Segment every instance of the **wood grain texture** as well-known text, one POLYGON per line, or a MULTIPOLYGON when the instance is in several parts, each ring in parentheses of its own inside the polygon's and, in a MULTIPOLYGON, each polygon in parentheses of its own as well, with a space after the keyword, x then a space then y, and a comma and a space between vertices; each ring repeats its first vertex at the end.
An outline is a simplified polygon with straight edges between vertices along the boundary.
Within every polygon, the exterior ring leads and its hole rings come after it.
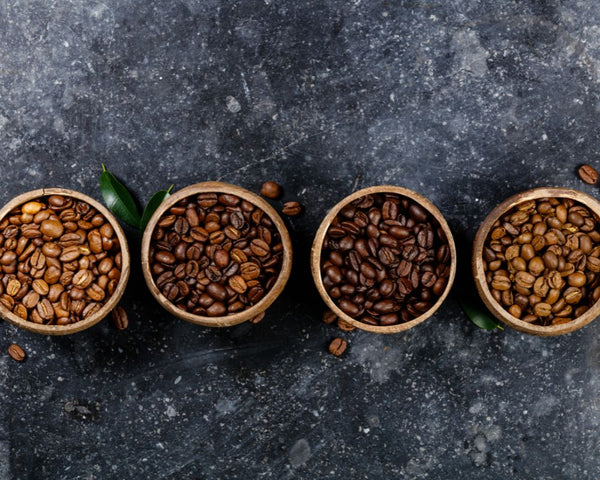
POLYGON ((292 245, 288 231, 281 218, 271 205, 259 196, 247 190, 237 186, 220 182, 209 181, 191 185, 180 190, 170 196, 160 205, 151 218, 143 234, 141 252, 141 261, 144 278, 151 293, 163 308, 177 317, 195 324, 211 327, 226 327, 239 324, 249 320, 266 310, 273 303, 283 290, 290 276, 292 264, 292 245), (257 304, 246 310, 230 315, 215 317, 208 317, 196 315, 178 308, 165 297, 156 285, 151 274, 149 255, 152 233, 162 215, 180 200, 202 193, 224 193, 236 195, 258 207, 266 213, 275 225, 283 243, 283 252, 282 267, 276 282, 263 298, 257 304))
POLYGON ((12 199, 0 210, 0 221, 4 218, 11 210, 31 200, 52 195, 61 195, 86 202, 104 216, 113 228, 120 244, 122 257, 121 277, 113 295, 108 300, 97 312, 82 320, 68 325, 47 325, 25 320, 16 315, 0 304, 0 315, 7 321, 25 330, 46 335, 67 335, 85 330, 96 324, 106 316, 116 307, 124 292, 129 278, 131 262, 128 243, 123 230, 116 219, 107 208, 92 198, 77 191, 60 188, 45 188, 27 192, 12 199))
POLYGON ((362 189, 344 198, 331 209, 321 223, 314 239, 311 251, 311 272, 318 291, 325 304, 339 317, 348 323, 362 330, 374 333, 389 334, 402 332, 412 328, 430 318, 439 308, 446 298, 452 286, 456 272, 457 260, 456 249, 452 233, 443 215, 431 201, 415 192, 405 188, 388 185, 381 185, 362 189), (408 322, 387 326, 380 326, 370 325, 355 319, 343 312, 333 301, 327 292, 323 284, 320 265, 321 261, 322 246, 329 226, 342 208, 356 199, 373 193, 392 193, 409 198, 426 209, 441 226, 447 238, 451 253, 450 273, 445 291, 428 311, 408 322))
POLYGON ((519 331, 539 336, 553 336, 567 334, 585 326, 596 318, 600 313, 600 302, 596 302, 586 313, 565 324, 547 326, 535 325, 525 322, 511 315, 493 298, 485 278, 485 272, 483 266, 483 247, 493 224, 504 214, 517 205, 526 201, 548 197, 565 198, 571 199, 585 205, 597 215, 600 215, 600 203, 594 198, 582 192, 573 189, 546 187, 541 187, 522 192, 514 195, 505 200, 492 210, 482 223, 478 230, 474 241, 472 259, 472 269, 476 287, 481 298, 489 310, 498 320, 519 331))

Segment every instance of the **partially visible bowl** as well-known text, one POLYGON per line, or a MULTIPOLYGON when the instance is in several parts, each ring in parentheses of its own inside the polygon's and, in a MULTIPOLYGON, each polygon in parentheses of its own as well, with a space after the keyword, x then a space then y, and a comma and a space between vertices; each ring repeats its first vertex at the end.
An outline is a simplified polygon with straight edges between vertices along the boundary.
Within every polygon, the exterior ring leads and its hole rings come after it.
MULTIPOLYGON (((528 190, 509 197, 492 210, 482 223, 476 235, 473 248, 472 267, 477 289, 482 300, 493 315, 507 325, 519 331, 539 336, 554 336, 572 332, 588 324, 600 314, 600 274, 588 269, 591 265, 595 271, 600 271, 600 260, 588 261, 591 256, 600 257, 600 229, 596 229, 600 222, 600 202, 587 194, 571 189, 545 187, 528 190), (577 252, 577 261, 554 275, 554 257, 545 255, 550 250, 558 258, 565 254, 568 238, 577 238, 578 251, 581 237, 586 236, 585 265, 577 252), (590 210, 591 223, 582 230, 568 220, 571 209, 579 204, 590 210), (559 299, 548 299, 553 288, 564 294, 568 287, 572 287, 568 295, 575 299, 581 293, 580 302, 562 304, 562 310, 554 311, 559 299), (541 279, 538 287, 533 286, 528 288, 521 278, 517 279, 517 272, 524 272, 541 279), (578 287, 581 275, 571 281, 570 275, 579 271, 578 267, 584 267, 581 272, 590 283, 585 293, 578 287), (513 214, 522 211, 523 219, 516 219, 516 223, 523 221, 511 235, 507 230, 513 214), (532 323, 523 319, 534 321, 535 306, 543 302, 544 308, 539 307, 538 312, 544 315, 539 321, 552 322, 547 325, 532 323), (553 229, 559 230, 563 235, 554 233, 550 242, 545 241, 546 233, 553 229), (571 318, 562 315, 570 311, 574 314, 580 307, 584 312, 571 318), (516 238, 527 231, 531 233, 531 241, 523 243, 528 237, 516 238), (513 293, 501 294, 509 290, 528 298, 527 302, 513 293), (526 263, 526 269, 522 270, 521 256, 526 263), (520 318, 508 312, 512 308, 515 314, 520 313, 520 318), (524 306, 515 307, 517 300, 524 306), (494 248, 499 251, 492 250, 492 241, 496 242, 494 248), (546 304, 552 307, 548 315, 546 304), (562 204, 560 215, 556 208, 562 204), (534 261, 535 265, 530 261, 534 258, 542 259, 534 261), (534 229, 539 222, 544 224, 534 229), (513 250, 506 253, 511 245, 513 250), (537 209, 542 207, 542 215, 537 209), (535 237, 545 237, 541 241, 535 237), (554 244, 556 235, 559 241, 554 244), (527 313, 533 307, 533 313, 527 313)), ((565 255, 563 263, 570 264, 569 258, 565 255)), ((529 276, 526 281, 531 282, 529 276)))
POLYGON ((281 293, 290 276, 292 261, 292 247, 287 228, 273 207, 259 196, 240 187, 220 182, 204 182, 186 187, 167 198, 154 213, 145 230, 142 241, 142 269, 147 286, 160 305, 171 314, 195 324, 212 327, 227 327, 251 320, 263 313, 281 293), (254 235, 248 245, 242 246, 243 235, 254 235), (240 212, 235 221, 237 228, 229 223, 234 212, 240 212), (172 217, 182 219, 177 228, 172 217), (216 250, 224 260, 215 261, 216 250), (207 307, 193 302, 192 298, 203 302, 207 307), (227 291, 228 297, 222 298, 223 288, 227 291), (237 244, 242 252, 233 253, 237 244), (207 249, 214 247, 210 255, 206 255, 207 249), (170 271, 174 276, 164 283, 165 278, 170 277, 170 271), (196 250, 189 254, 192 244, 196 250), (172 242, 165 240, 170 234, 172 242), (211 286, 205 285, 208 277, 211 286), (208 214, 215 215, 208 221, 208 214), (267 245, 255 241, 264 240, 267 245), (188 208, 195 211, 188 214, 188 208), (256 212, 251 219, 251 212, 256 212), (207 219, 198 220, 199 216, 207 219))
MULTIPOLYGON (((22 275, 33 271, 31 264, 35 251, 21 261, 13 252, 35 247, 37 251, 36 260, 41 265, 37 270, 38 277, 31 276, 28 281, 24 276, 13 279, 18 281, 19 291, 15 287, 17 283, 11 285, 13 295, 9 295, 6 285, 2 284, 2 295, 0 299, 0 314, 6 321, 28 331, 48 335, 64 335, 82 331, 96 324, 116 307, 125 290, 130 272, 130 259, 127 240, 121 227, 113 215, 102 205, 90 197, 76 191, 59 188, 47 188, 28 192, 14 198, 0 210, 0 281, 10 275, 22 275), (60 308, 60 302, 51 302, 47 293, 46 273, 64 254, 75 258, 71 260, 65 256, 65 261, 61 265, 60 287, 72 292, 74 278, 69 273, 89 270, 92 274, 80 274, 77 279, 83 287, 74 294, 77 298, 81 297, 86 304, 85 318, 71 323, 60 324, 38 323, 21 317, 14 312, 46 322, 64 322, 76 320, 75 312, 69 317, 59 317, 54 310, 60 308), (44 210, 52 211, 64 226, 63 235, 55 237, 35 232, 37 224, 41 232, 43 223, 31 219, 42 219, 44 210), (99 233, 100 224, 94 225, 100 217, 93 221, 90 213, 83 214, 78 211, 74 217, 69 211, 71 201, 84 203, 90 206, 105 219, 112 228, 105 227, 106 237, 99 233), (97 271, 97 265, 105 255, 99 252, 105 248, 109 251, 113 268, 120 263, 119 273, 111 269, 110 277, 97 271), (66 199, 66 207, 44 208, 37 206, 31 207, 39 198, 45 202, 49 199, 66 199), (35 224, 33 230, 23 236, 20 223, 24 219, 35 224), (43 255, 41 243, 52 244, 57 256, 43 255), (33 210, 40 208, 40 216, 24 213, 21 207, 28 203, 33 210), (94 248, 98 253, 91 252, 88 234, 94 231, 94 248), (39 298, 41 309, 47 319, 40 318, 37 304, 32 302, 39 298), (64 237, 74 232, 82 233, 80 240, 64 237), (60 247, 60 243, 73 244, 70 253, 65 253, 68 246, 60 247), (21 301, 28 295, 27 304, 33 308, 26 308, 21 301), (104 283, 104 294, 94 287, 104 283), (17 226, 7 235, 6 226, 17 226), (62 268, 68 263, 73 270, 62 268), (33 284, 33 278, 44 281, 40 282, 33 284), (82 223, 75 223, 78 214, 82 223), (21 238, 23 243, 18 245, 17 238, 21 238), (88 288, 94 298, 89 297, 88 288), (13 244, 8 249, 7 243, 13 244), (12 310, 6 307, 13 305, 12 310)), ((71 299, 71 293, 63 305, 78 311, 81 304, 74 306, 75 298, 71 299)), ((80 212, 84 211, 88 207, 80 206, 80 212)))
POLYGON ((311 251, 311 270, 316 287, 325 303, 340 319, 357 328, 370 332, 387 334, 405 331, 425 321, 435 313, 447 297, 455 277, 457 260, 455 244, 449 227, 442 214, 429 200, 413 191, 395 186, 383 185, 366 188, 349 195, 334 206, 324 218, 316 234, 311 251), (342 239, 332 248, 331 238, 336 236, 342 239), (378 213, 372 213, 372 205, 377 205, 378 213), (432 231, 431 235, 418 234, 422 231, 432 231), (394 314, 398 320, 391 324, 381 324, 394 321, 394 314), (412 278, 416 272, 419 284, 412 278), (397 228, 390 234, 392 226, 397 228))

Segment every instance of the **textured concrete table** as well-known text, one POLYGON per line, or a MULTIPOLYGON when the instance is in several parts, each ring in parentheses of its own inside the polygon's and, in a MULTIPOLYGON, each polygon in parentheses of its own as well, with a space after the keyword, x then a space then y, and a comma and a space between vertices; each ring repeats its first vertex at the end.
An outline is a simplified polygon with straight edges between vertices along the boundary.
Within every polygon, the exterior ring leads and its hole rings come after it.
MULTIPOLYGON (((309 275, 308 255, 313 233, 329 207, 355 189, 384 182, 402 185, 428 196, 445 214, 464 249, 489 210, 507 196, 533 186, 556 185, 600 193, 577 180, 574 169, 583 161, 598 165, 600 145, 600 10, 596 0, 564 1, 453 0, 444 2, 307 0, 303 1, 90 1, 4 0, 0 2, 0 135, 2 203, 24 191, 45 186, 64 186, 100 198, 98 178, 102 161, 144 202, 153 192, 174 182, 177 188, 199 181, 218 178, 256 191, 266 178, 285 185, 286 197, 306 204, 306 214, 289 222, 296 249, 293 279, 262 323, 221 330, 201 328, 170 317, 155 304, 136 267, 123 303, 130 315, 131 327, 120 333, 107 321, 71 337, 51 338, 26 333, 4 323, 0 326, 0 350, 17 341, 30 356, 22 365, 0 354, 0 479, 135 479, 381 478, 584 479, 600 477, 600 321, 562 338, 536 338, 510 331, 486 333, 470 323, 452 297, 430 321, 404 334, 386 337, 356 332, 343 334, 351 346, 341 359, 327 353, 327 342, 339 332, 319 322, 322 307, 309 275)), ((139 236, 129 231, 132 253, 139 256, 139 236)))

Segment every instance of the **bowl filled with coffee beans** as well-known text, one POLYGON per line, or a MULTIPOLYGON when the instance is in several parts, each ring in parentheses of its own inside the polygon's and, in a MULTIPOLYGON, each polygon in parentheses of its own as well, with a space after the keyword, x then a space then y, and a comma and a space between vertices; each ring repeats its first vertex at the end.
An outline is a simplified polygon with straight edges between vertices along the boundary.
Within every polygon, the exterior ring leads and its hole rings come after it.
POLYGON ((343 321, 357 328, 376 333, 395 333, 407 330, 431 317, 444 301, 450 290, 456 273, 456 251, 451 231, 440 211, 426 198, 408 189, 386 185, 366 188, 349 195, 331 209, 322 222, 315 237, 311 253, 311 268, 314 281, 321 296, 329 308, 343 321))
POLYGON ((56 188, 48 188, 28 192, 13 199, 0 210, 0 315, 9 322, 24 329, 41 334, 60 335, 78 332, 94 325, 114 309, 124 292, 129 277, 130 259, 126 238, 118 222, 106 208, 88 196, 72 190, 56 188))
POLYGON ((142 269, 148 287, 161 306, 173 315, 199 325, 217 327, 225 327, 260 318, 282 291, 290 275, 292 262, 292 248, 290 238, 284 223, 270 204, 256 194, 237 186, 219 182, 205 182, 186 187, 167 198, 154 213, 145 230, 142 241, 142 269))
POLYGON ((477 289, 486 306, 499 320, 520 331, 541 336, 561 335, 583 327, 600 315, 600 202, 588 195, 575 190, 560 188, 536 188, 512 196, 496 207, 483 222, 475 237, 472 264, 477 289))

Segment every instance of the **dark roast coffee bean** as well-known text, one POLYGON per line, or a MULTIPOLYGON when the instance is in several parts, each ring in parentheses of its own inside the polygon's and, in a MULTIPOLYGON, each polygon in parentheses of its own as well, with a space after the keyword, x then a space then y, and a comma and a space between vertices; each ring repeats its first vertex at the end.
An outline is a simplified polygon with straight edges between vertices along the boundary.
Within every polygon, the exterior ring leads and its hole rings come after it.
POLYGON ((386 325, 407 321, 421 315, 435 303, 435 299, 444 293, 450 271, 450 249, 445 234, 425 209, 406 198, 395 195, 376 194, 363 197, 342 208, 330 227, 324 240, 322 252, 322 266, 323 284, 333 300, 346 314, 367 324, 386 325))

